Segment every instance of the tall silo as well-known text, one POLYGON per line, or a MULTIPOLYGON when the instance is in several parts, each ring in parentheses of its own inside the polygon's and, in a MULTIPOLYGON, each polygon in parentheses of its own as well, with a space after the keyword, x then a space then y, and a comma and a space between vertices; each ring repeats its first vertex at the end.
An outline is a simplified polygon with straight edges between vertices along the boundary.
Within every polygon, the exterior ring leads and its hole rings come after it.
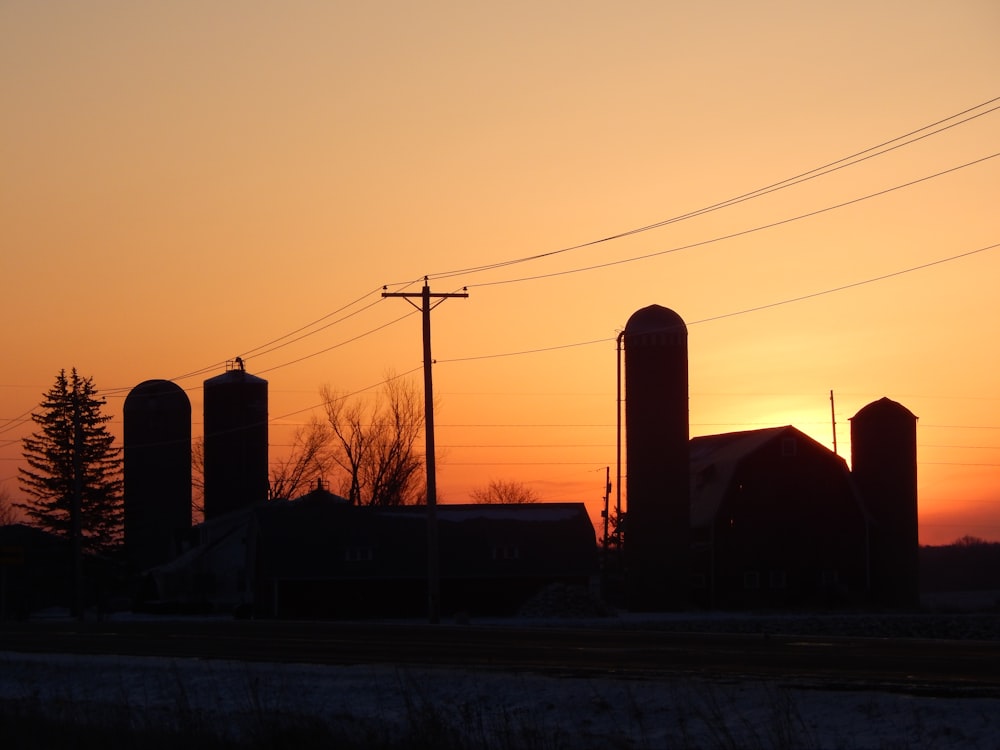
POLYGON ((206 520, 266 501, 268 494, 268 381, 246 372, 241 359, 227 364, 227 371, 204 382, 204 505, 206 520))
POLYGON ((685 323, 677 313, 662 306, 652 305, 634 312, 624 329, 627 508, 624 537, 624 548, 629 606, 636 609, 662 610, 682 607, 688 602, 690 569, 690 490, 687 331, 685 323))
POLYGON ((870 541, 871 582, 874 595, 883 603, 895 606, 911 607, 919 605, 919 559, 916 427, 917 417, 904 406, 886 397, 864 406, 851 420, 852 473, 858 486, 871 520, 870 541))
POLYGON ((191 405, 187 395, 181 387, 167 380, 156 379, 142 382, 130 391, 123 404, 123 463, 125 546, 128 559, 137 569, 145 569, 167 561, 174 551, 174 540, 179 533, 191 527, 192 469, 191 446, 191 405))

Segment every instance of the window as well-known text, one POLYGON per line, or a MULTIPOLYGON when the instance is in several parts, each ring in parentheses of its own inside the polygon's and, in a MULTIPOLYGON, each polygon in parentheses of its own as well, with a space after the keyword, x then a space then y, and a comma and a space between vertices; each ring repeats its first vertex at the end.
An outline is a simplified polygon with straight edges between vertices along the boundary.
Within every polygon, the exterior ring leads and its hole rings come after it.
POLYGON ((781 445, 781 455, 784 457, 793 457, 797 455, 797 440, 793 437, 783 437, 781 445))
POLYGON ((787 584, 787 578, 785 570, 772 570, 769 574, 769 585, 771 589, 776 590, 785 589, 787 584))
POLYGON ((758 571, 748 571, 744 573, 744 589, 749 590, 754 590, 759 589, 760 583, 760 577, 758 571))

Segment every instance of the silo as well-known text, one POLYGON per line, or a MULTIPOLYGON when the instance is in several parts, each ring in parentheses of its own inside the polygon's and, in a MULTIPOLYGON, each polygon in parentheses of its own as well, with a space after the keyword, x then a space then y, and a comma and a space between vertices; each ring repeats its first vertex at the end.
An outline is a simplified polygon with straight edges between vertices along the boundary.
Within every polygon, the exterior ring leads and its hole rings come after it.
POLYGON ((137 569, 145 569, 167 561, 174 551, 174 538, 191 525, 192 466, 191 461, 191 406, 187 395, 181 387, 167 380, 157 379, 144 381, 130 391, 123 404, 123 463, 125 546, 128 559, 137 569))
POLYGON ((690 491, 687 332, 685 323, 676 312, 661 306, 653 305, 639 310, 630 317, 624 330, 626 459, 627 495, 624 547, 629 606, 635 609, 663 610, 684 606, 688 601, 690 561, 690 491))
POLYGON ((883 398, 862 408, 851 420, 852 472, 870 517, 870 558, 872 591, 880 602, 895 606, 911 607, 919 605, 919 559, 916 430, 917 417, 904 406, 887 398, 883 398))
POLYGON ((268 382, 246 372, 241 359, 227 365, 227 372, 204 381, 204 505, 206 520, 266 501, 268 493, 268 382))

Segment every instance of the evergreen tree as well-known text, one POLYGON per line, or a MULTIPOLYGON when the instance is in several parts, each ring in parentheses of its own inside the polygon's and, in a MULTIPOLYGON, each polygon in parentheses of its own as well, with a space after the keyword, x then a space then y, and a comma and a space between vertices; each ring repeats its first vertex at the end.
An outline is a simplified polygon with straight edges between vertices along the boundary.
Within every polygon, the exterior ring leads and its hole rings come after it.
POLYGON ((32 500, 19 504, 34 525, 69 539, 76 550, 107 551, 118 545, 122 539, 123 510, 120 448, 114 447, 114 436, 107 431, 106 425, 112 417, 101 414, 106 401, 98 396, 92 378, 81 377, 74 368, 68 376, 64 369, 57 376, 54 386, 44 395, 40 413, 32 413, 32 420, 40 427, 35 433, 23 439, 23 456, 29 468, 18 469, 21 488, 32 500))

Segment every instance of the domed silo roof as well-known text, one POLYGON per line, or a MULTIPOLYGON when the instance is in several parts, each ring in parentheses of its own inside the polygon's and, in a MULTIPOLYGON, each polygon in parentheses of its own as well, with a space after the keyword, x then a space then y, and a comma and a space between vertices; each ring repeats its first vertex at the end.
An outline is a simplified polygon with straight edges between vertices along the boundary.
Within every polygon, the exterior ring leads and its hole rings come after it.
POLYGON ((163 379, 151 379, 143 382, 133 388, 126 397, 123 408, 125 412, 150 410, 157 411, 185 410, 190 412, 190 401, 183 388, 169 380, 163 379))
POLYGON ((630 606, 643 609, 673 608, 679 606, 686 595, 688 580, 688 552, 690 548, 690 491, 687 330, 683 319, 671 309, 658 305, 651 305, 633 312, 624 329, 627 520, 624 543, 630 606))
POLYGON ((671 309, 659 305, 653 304, 638 310, 632 314, 625 326, 626 335, 633 335, 655 333, 680 329, 686 330, 686 325, 681 316, 671 309))

